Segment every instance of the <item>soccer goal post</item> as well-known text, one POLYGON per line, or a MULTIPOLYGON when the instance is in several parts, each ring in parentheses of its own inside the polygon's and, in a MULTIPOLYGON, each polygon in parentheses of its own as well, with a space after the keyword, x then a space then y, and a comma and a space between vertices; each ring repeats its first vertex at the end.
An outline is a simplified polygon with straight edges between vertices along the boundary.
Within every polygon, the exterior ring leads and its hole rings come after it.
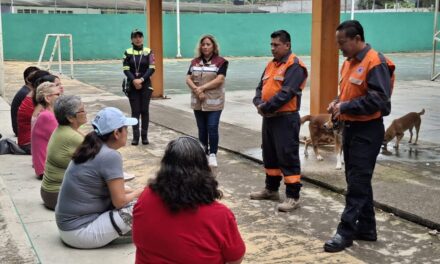
POLYGON ((46 36, 42 47, 37 65, 39 67, 41 67, 42 62, 48 41, 51 38, 55 38, 54 45, 52 49, 52 51, 46 66, 45 69, 49 70, 50 71, 53 61, 55 55, 57 52, 58 60, 58 72, 63 75, 62 66, 61 41, 61 38, 67 38, 69 42, 69 46, 70 68, 70 76, 73 80, 74 76, 73 57, 73 44, 72 35, 70 34, 46 34, 46 36))
POLYGON ((434 25, 433 44, 433 56, 431 78, 432 81, 436 80, 440 75, 440 73, 436 69, 436 60, 437 50, 437 46, 440 42, 440 31, 438 27, 438 22, 439 4, 439 0, 436 0, 435 8, 434 13, 434 25))

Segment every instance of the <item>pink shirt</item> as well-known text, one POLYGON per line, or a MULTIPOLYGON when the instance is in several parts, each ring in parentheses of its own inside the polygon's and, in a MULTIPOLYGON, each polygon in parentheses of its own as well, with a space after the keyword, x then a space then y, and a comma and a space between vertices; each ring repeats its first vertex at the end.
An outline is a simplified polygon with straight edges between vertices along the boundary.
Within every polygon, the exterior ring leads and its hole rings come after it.
POLYGON ((57 121, 53 112, 46 110, 42 110, 39 114, 37 118, 34 126, 31 132, 31 146, 32 160, 35 172, 37 176, 41 175, 44 173, 48 142, 53 132, 58 125, 57 121))

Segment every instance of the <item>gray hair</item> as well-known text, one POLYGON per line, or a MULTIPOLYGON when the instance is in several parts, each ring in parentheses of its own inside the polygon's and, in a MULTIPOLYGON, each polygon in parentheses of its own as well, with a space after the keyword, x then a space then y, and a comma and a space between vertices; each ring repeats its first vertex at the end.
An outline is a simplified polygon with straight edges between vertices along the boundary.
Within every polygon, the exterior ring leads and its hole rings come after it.
POLYGON ((80 107, 82 102, 80 97, 75 95, 63 95, 59 97, 55 103, 54 108, 54 113, 59 125, 70 125, 70 120, 69 122, 68 117, 75 117, 80 107))

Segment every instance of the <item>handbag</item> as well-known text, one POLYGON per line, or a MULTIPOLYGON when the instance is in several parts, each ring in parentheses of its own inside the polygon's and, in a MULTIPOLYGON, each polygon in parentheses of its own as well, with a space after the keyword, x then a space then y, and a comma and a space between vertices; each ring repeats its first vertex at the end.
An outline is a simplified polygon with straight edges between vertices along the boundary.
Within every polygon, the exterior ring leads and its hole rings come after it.
POLYGON ((124 78, 122 82, 122 91, 127 97, 131 89, 129 81, 125 78, 124 78))

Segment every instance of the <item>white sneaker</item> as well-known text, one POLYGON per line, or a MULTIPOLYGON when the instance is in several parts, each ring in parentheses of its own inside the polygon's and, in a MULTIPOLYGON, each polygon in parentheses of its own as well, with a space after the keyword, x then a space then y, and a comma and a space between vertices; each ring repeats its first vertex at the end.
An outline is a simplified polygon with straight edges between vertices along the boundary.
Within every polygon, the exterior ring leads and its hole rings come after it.
POLYGON ((212 153, 209 156, 208 160, 209 164, 209 166, 214 167, 218 167, 217 159, 216 158, 216 154, 212 153))
POLYGON ((294 198, 289 198, 287 196, 283 203, 279 204, 278 206, 278 210, 282 212, 289 212, 294 210, 298 208, 299 206, 299 199, 295 200, 294 198))
POLYGON ((135 175, 134 174, 130 174, 125 172, 123 173, 124 179, 124 181, 129 181, 135 178, 135 175))

